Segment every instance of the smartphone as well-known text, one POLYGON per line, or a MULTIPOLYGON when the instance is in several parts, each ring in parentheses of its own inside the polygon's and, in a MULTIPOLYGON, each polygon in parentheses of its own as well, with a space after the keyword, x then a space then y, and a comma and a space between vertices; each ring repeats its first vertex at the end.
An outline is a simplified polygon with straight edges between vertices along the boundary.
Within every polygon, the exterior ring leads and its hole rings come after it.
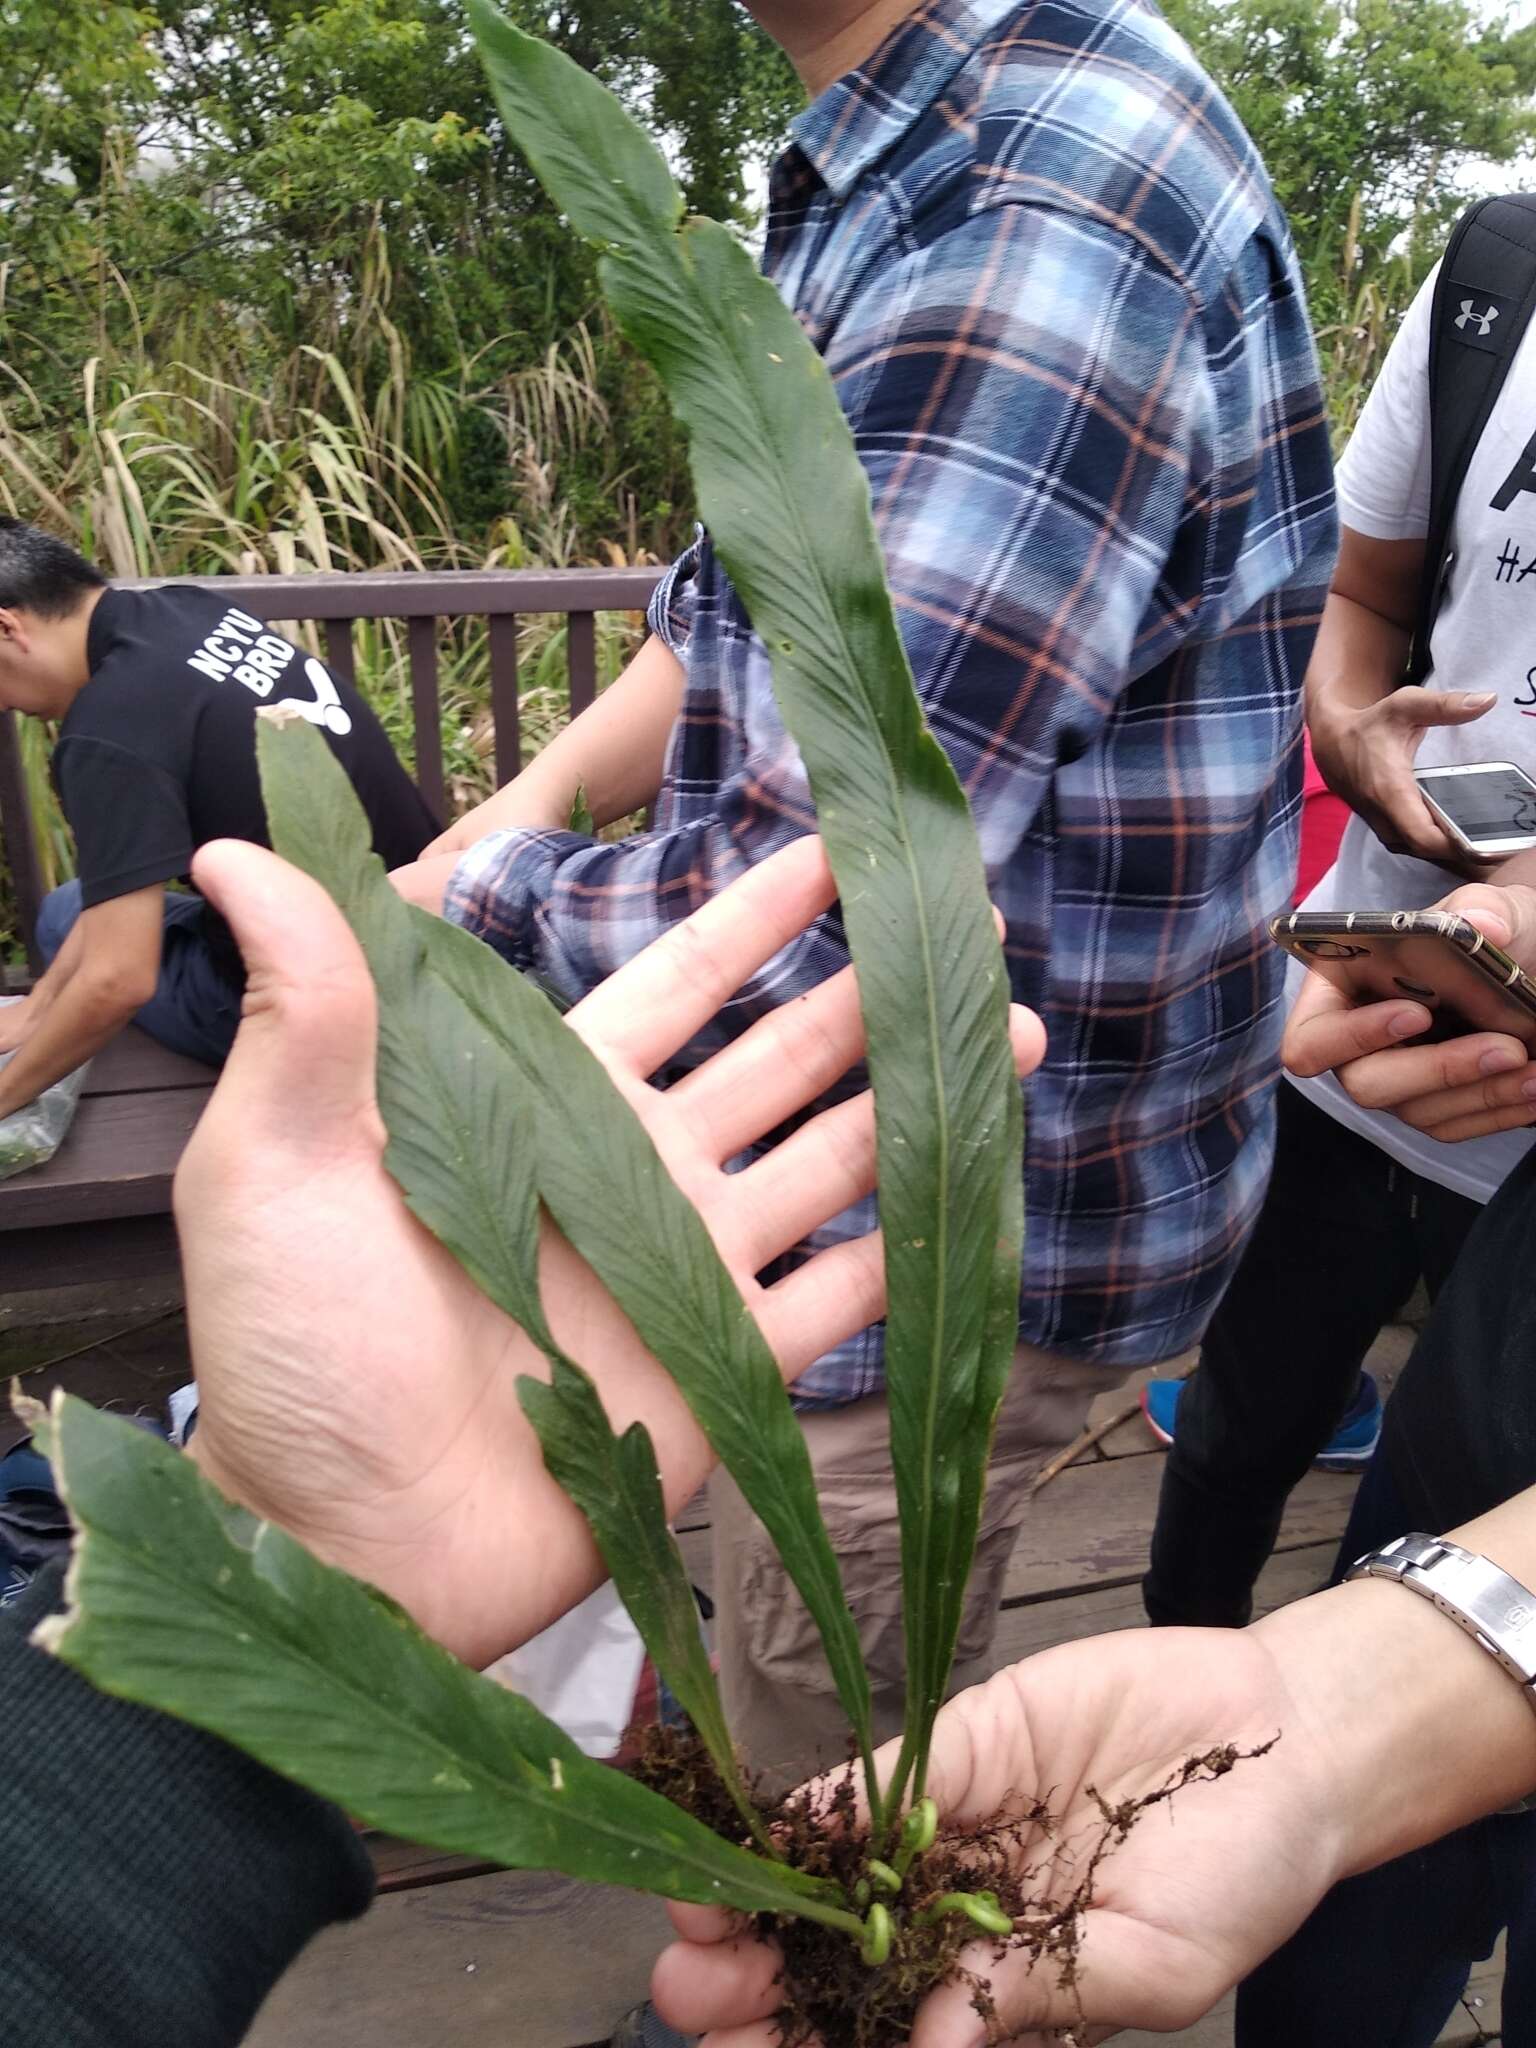
POLYGON ((1391 912, 1294 912, 1271 921, 1271 938, 1361 1004, 1407 997, 1426 1005, 1435 1022, 1422 1040, 1443 1039, 1481 1030, 1515 1035, 1536 1054, 1536 983, 1469 921, 1458 913, 1427 910, 1391 912))
POLYGON ((1536 845, 1536 782, 1516 765, 1506 762, 1488 762, 1415 771, 1415 780, 1429 808, 1466 857, 1489 863, 1536 845))

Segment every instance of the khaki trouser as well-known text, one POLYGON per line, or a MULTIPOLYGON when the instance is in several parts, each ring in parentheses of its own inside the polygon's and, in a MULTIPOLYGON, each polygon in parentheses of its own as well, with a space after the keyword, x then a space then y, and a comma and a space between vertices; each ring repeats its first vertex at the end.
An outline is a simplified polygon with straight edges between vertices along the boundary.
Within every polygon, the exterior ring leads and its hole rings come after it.
MULTIPOLYGON (((769 1789, 785 1789, 824 1766, 845 1760, 848 1730, 813 1622, 785 1574, 770 1540, 729 1475, 721 1468, 710 1482, 717 1645, 722 1691, 731 1729, 751 1768, 762 1774, 769 1789)), ((877 1743, 901 1731, 905 1694, 899 1526, 889 1451, 887 1399, 881 1394, 844 1407, 801 1416, 825 1518, 870 1672, 877 1743)), ((1035 1475, 1050 1456, 1081 1432, 1091 1401, 1127 1375, 1020 1344, 999 1417, 977 1550, 950 1685, 953 1694, 989 1676, 1004 1579, 1035 1475)))

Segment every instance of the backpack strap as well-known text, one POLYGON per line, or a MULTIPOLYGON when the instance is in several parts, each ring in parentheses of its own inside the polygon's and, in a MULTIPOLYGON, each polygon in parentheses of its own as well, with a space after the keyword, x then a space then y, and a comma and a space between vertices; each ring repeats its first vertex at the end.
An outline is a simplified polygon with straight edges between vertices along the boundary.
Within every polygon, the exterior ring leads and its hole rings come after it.
MULTIPOLYGON (((1469 206, 1453 229, 1437 281, 1432 308, 1428 369, 1431 448, 1431 507, 1417 617, 1404 682, 1419 683, 1430 669, 1429 640, 1451 567, 1449 536, 1456 502, 1472 457, 1536 306, 1536 193, 1493 195, 1469 206)), ((1536 479, 1536 439, 1527 453, 1536 479)))

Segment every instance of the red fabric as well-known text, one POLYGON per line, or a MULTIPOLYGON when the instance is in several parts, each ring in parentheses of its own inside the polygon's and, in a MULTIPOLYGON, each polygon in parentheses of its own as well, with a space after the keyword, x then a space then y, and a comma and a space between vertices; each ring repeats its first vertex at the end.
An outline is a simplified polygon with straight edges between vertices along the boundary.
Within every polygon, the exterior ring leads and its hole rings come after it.
POLYGON ((1300 854, 1295 902, 1302 903, 1335 861, 1340 840, 1351 813, 1345 801, 1330 791, 1315 763, 1308 735, 1305 739, 1305 764, 1300 854))

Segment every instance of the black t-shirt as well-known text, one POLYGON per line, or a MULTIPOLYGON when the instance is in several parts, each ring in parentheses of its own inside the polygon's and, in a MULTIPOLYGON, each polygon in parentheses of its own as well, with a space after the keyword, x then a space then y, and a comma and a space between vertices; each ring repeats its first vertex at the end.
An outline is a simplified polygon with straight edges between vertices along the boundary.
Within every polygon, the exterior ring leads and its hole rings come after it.
MULTIPOLYGON (((146 592, 109 589, 96 604, 86 646, 91 677, 64 720, 52 765, 63 808, 75 835, 84 908, 187 875, 196 848, 224 836, 269 844, 255 751, 255 713, 262 704, 293 703, 320 727, 356 789, 371 823, 374 849, 390 868, 412 861, 441 828, 358 691, 227 599, 199 588, 172 586, 146 592)), ((227 932, 209 912, 210 936, 222 965, 238 980, 238 960, 227 932)))
POLYGON ((1398 1484, 1420 1526, 1438 1534, 1480 1514, 1536 1483, 1536 1186, 1536 1151, 1511 1172, 1473 1227, 1385 1412, 1384 1446, 1398 1484))

